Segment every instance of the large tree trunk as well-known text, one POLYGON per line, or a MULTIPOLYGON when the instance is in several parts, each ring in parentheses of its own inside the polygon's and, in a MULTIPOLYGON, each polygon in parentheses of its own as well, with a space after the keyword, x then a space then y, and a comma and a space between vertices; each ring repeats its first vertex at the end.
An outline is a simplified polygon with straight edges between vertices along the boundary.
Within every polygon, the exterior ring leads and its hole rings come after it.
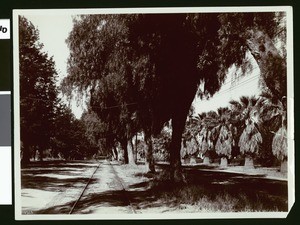
POLYGON ((180 152, 181 148, 182 136, 184 129, 187 117, 193 100, 197 91, 197 73, 193 69, 193 63, 185 62, 183 66, 178 67, 178 71, 175 71, 174 78, 178 75, 179 79, 173 84, 177 87, 178 92, 174 93, 173 106, 171 120, 172 118, 172 137, 170 145, 170 172, 171 179, 175 182, 181 182, 185 180, 182 173, 181 162, 181 156, 180 152), (186 76, 182 76, 182 74, 186 74, 186 76))
POLYGON ((182 169, 181 166, 181 159, 180 152, 181 148, 182 134, 184 129, 186 116, 180 116, 182 117, 172 118, 172 127, 173 129, 172 134, 172 138, 170 146, 170 175, 172 180, 176 182, 180 182, 183 181, 182 169))
POLYGON ((153 154, 153 150, 152 139, 151 135, 145 134, 146 149, 145 154, 145 164, 148 171, 149 172, 155 172, 155 164, 153 154))

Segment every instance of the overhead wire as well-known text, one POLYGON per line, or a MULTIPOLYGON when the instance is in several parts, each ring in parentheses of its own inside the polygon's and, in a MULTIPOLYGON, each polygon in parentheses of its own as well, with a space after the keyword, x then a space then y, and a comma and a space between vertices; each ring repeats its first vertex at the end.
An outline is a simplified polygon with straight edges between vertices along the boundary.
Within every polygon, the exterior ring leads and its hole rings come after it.
POLYGON ((233 87, 231 87, 216 93, 216 94, 220 95, 221 94, 225 94, 231 92, 231 91, 236 89, 240 87, 250 83, 256 80, 259 76, 259 74, 257 75, 252 77, 238 84, 233 87))
MULTIPOLYGON (((221 95, 228 93, 238 88, 254 81, 260 76, 260 72, 256 74, 251 76, 251 78, 244 80, 237 84, 232 87, 230 87, 226 89, 216 93, 218 95, 214 97, 216 98, 221 97, 221 95)), ((98 108, 107 110, 109 109, 118 108, 122 106, 138 105, 140 103, 136 102, 130 102, 132 103, 127 103, 116 105, 105 107, 98 106, 94 105, 91 107, 98 108)), ((37 101, 49 102, 53 102, 53 101, 40 98, 28 97, 22 97, 19 99, 29 99, 37 101)), ((232 83, 232 81, 228 81, 224 83, 221 85, 223 86, 227 84, 232 83)), ((259 67, 257 66, 251 69, 253 69, 253 70, 259 67)))
MULTIPOLYGON (((133 103, 128 103, 124 104, 116 105, 108 107, 104 107, 96 106, 93 105, 92 107, 104 109, 109 109, 116 108, 126 105, 124 106, 131 105, 135 105, 139 103, 137 102, 131 102, 133 103)), ((37 101, 49 102, 53 102, 54 101, 42 99, 40 98, 26 97, 22 97, 19 99, 29 99, 37 101)))

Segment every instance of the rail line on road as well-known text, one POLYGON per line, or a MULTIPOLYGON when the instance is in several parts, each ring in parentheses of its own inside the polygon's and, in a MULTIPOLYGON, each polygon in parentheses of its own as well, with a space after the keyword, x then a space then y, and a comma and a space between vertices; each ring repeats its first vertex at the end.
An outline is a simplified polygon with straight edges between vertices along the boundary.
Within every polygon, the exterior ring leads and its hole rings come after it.
MULTIPOLYGON (((135 215, 136 211, 130 200, 130 198, 128 194, 128 190, 126 189, 126 185, 124 185, 123 179, 119 177, 114 167, 109 160, 108 162, 107 160, 107 165, 109 165, 111 167, 113 174, 115 177, 121 188, 122 193, 123 191, 124 199, 126 204, 132 212, 133 214, 134 212, 135 215)), ((73 214, 78 204, 84 195, 84 194, 91 182, 91 181, 96 173, 97 171, 103 163, 103 160, 101 160, 93 172, 86 184, 81 192, 81 193, 73 205, 70 211, 69 210, 69 214, 73 214)))
POLYGON ((72 214, 73 213, 75 208, 82 197, 85 191, 90 183, 90 182, 92 179, 94 175, 99 168, 101 164, 101 163, 100 161, 98 165, 89 179, 87 183, 83 189, 80 195, 73 205, 69 213, 70 214, 72 214))
POLYGON ((137 213, 134 206, 132 204, 130 200, 130 198, 127 193, 128 193, 128 191, 125 186, 122 180, 118 175, 113 165, 109 162, 109 163, 112 168, 113 172, 121 186, 122 186, 123 192, 129 207, 134 214, 136 214, 137 213))

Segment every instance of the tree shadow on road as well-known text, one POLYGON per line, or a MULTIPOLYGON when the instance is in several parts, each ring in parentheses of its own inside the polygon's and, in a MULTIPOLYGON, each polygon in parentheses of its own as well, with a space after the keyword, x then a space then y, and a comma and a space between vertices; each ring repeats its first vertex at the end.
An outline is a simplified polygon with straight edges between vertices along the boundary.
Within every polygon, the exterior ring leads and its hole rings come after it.
MULTIPOLYGON (((84 195, 76 205, 73 214, 112 213, 116 213, 120 210, 127 213, 168 212, 186 211, 190 212, 221 212, 284 211, 288 211, 287 196, 287 182, 267 179, 265 179, 261 176, 255 176, 232 173, 205 171, 193 168, 184 168, 184 174, 186 178, 186 183, 175 183, 165 179, 157 179, 158 174, 151 175, 137 171, 136 176, 149 177, 140 182, 138 178, 132 183, 125 187, 125 190, 104 190, 84 195)), ((47 190, 58 186, 62 183, 60 179, 39 177, 39 180, 29 178, 24 184, 27 188, 39 184, 41 188, 47 190)), ((60 204, 43 209, 35 212, 37 214, 68 214, 75 203, 77 198, 65 204, 60 204)), ((79 182, 83 184, 87 182, 87 178, 74 179, 67 180, 71 187, 75 182, 79 182)), ((58 171, 52 171, 55 173, 61 173, 58 171)), ((93 183, 100 181, 92 180, 93 183)))
POLYGON ((53 191, 60 192, 72 187, 76 184, 78 185, 82 184, 86 184, 90 177, 92 170, 97 167, 94 165, 86 165, 79 162, 74 163, 70 163, 61 161, 54 162, 32 163, 30 167, 26 169, 22 169, 21 174, 21 188, 36 189, 47 191, 53 191), (89 167, 91 171, 86 177, 82 176, 82 173, 88 169, 89 167))

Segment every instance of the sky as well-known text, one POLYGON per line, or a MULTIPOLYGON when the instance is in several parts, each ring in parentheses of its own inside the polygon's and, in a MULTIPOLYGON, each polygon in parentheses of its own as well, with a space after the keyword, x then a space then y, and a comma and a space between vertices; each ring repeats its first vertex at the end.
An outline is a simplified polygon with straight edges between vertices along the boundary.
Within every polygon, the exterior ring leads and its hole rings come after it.
MULTIPOLYGON (((43 15, 42 13, 40 14, 28 15, 24 14, 25 17, 32 22, 35 27, 40 31, 40 42, 44 44, 44 51, 48 52, 49 56, 53 56, 59 76, 58 83, 67 75, 67 61, 69 54, 69 50, 65 41, 73 27, 72 19, 72 15, 68 14, 58 14, 54 16, 47 14, 43 15)), ((228 106, 230 100, 237 100, 244 95, 249 96, 254 95, 258 95, 260 91, 258 83, 259 74, 259 70, 253 62, 254 71, 239 79, 233 79, 235 73, 235 69, 231 68, 223 85, 218 93, 208 100, 202 100, 195 96, 193 103, 195 114, 212 110, 215 110, 220 107, 224 107, 228 106)), ((75 100, 70 103, 72 111, 77 118, 80 118, 83 111, 81 104, 78 106, 75 100)))
POLYGON ((238 100, 242 96, 254 96, 252 95, 258 96, 261 91, 259 87, 259 83, 260 71, 255 61, 251 55, 250 59, 252 63, 253 69, 251 73, 247 73, 243 76, 237 71, 235 67, 230 68, 224 83, 220 89, 213 97, 208 100, 203 99, 202 101, 197 95, 192 103, 195 109, 194 114, 198 115, 196 114, 203 112, 207 112, 211 110, 215 110, 220 107, 224 107, 228 106, 231 100, 238 100))
MULTIPOLYGON (((58 86, 67 73, 67 62, 69 54, 69 49, 65 41, 73 28, 72 15, 65 15, 61 14, 53 16, 54 15, 27 15, 23 15, 30 21, 32 22, 35 27, 39 30, 40 37, 40 41, 44 46, 43 50, 48 53, 49 56, 53 56, 58 74, 58 86)), ((81 116, 84 107, 80 104, 78 105, 75 100, 71 102, 70 106, 75 117, 79 119, 81 116)), ((65 97, 62 99, 69 105, 65 97)))

